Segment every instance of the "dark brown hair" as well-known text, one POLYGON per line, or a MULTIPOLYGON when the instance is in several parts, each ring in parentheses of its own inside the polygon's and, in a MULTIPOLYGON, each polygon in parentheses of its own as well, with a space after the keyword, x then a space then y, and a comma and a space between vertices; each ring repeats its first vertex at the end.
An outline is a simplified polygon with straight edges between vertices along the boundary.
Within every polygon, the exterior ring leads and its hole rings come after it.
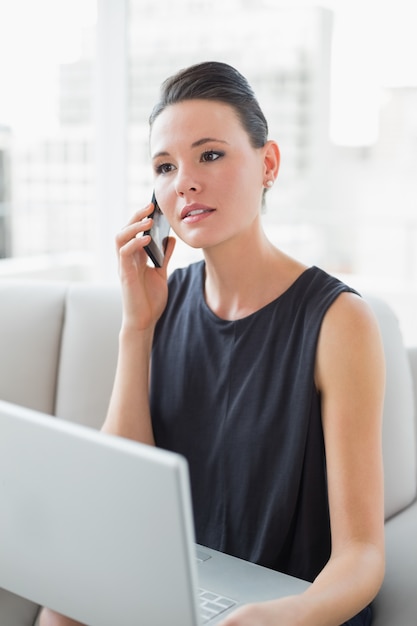
POLYGON ((238 116, 243 127, 246 131, 254 148, 259 148, 265 145, 268 138, 268 124, 251 87, 246 78, 233 67, 225 63, 219 62, 203 62, 182 70, 165 80, 161 87, 160 97, 149 118, 150 128, 158 115, 168 106, 188 100, 200 99, 216 101, 224 103, 233 107, 238 116))

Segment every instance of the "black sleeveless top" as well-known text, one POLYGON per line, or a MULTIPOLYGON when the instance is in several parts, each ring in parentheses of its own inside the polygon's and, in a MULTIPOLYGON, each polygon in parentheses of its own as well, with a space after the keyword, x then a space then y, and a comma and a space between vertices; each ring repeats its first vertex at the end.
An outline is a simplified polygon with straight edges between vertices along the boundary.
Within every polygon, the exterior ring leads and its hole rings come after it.
POLYGON ((235 321, 226 321, 217 317, 208 307, 204 298, 205 262, 200 262, 174 272, 170 278, 168 305, 156 328, 152 356, 151 395, 151 412, 156 445, 184 454, 189 463, 197 542, 244 559, 311 581, 316 577, 329 559, 331 542, 320 399, 314 384, 314 374, 317 342, 324 314, 340 293, 353 290, 316 267, 309 268, 278 298, 253 314, 235 321))

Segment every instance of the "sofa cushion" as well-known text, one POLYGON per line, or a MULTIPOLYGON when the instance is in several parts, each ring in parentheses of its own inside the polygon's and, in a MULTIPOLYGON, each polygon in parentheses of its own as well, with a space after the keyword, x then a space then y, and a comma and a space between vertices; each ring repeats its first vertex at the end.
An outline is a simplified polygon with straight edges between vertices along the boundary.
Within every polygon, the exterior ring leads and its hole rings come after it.
MULTIPOLYGON (((416 454, 417 456, 417 347, 409 347, 407 351, 409 359, 411 370, 412 378, 414 382, 413 384, 414 396, 414 405, 415 427, 415 434, 416 454)), ((417 470, 417 462, 416 464, 416 472, 417 470)))
POLYGON ((374 603, 374 617, 373 626, 410 626, 416 623, 417 609, 417 595, 416 591, 417 573, 417 502, 405 511, 389 520, 385 525, 386 545, 386 569, 385 578, 381 589, 374 603))
POLYGON ((59 417, 97 428, 101 427, 106 415, 114 380, 118 349, 118 339, 121 322, 121 302, 119 286, 113 285, 100 285, 72 284, 68 290, 66 298, 66 313, 62 339, 62 345, 60 358, 55 413, 59 417))
POLYGON ((63 321, 66 286, 60 283, 47 283, 1 280, 0 285, 0 399, 52 414, 54 410, 57 374, 63 321))
POLYGON ((387 370, 385 400, 383 418, 383 446, 385 485, 385 519, 389 518, 410 504, 415 498, 417 489, 415 435, 414 404, 413 387, 409 360, 403 342, 397 318, 390 307, 380 299, 370 297, 366 299, 372 307, 377 317, 381 330, 385 353, 387 370))

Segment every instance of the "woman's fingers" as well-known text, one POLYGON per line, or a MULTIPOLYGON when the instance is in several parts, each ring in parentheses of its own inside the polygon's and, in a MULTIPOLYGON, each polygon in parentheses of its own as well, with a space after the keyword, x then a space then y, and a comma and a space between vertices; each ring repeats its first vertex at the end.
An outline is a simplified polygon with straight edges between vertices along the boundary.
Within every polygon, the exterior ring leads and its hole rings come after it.
MULTIPOLYGON (((138 264, 142 265, 147 259, 145 255, 144 247, 150 243, 152 237, 144 234, 151 229, 153 224, 153 220, 150 215, 154 207, 152 202, 144 208, 135 213, 127 224, 115 237, 116 249, 120 260, 126 269, 130 269, 138 264)), ((163 265, 161 269, 166 275, 168 263, 172 255, 176 241, 174 237, 168 237, 167 242, 163 265)))
POLYGON ((135 243, 135 238, 140 238, 144 232, 150 229, 154 221, 149 216, 153 209, 153 204, 151 203, 144 208, 135 213, 125 227, 117 234, 115 239, 116 243, 116 248, 118 252, 127 244, 130 242, 135 249, 140 248, 150 242, 141 242, 139 246, 134 245, 135 243))
POLYGON ((144 208, 140 209, 133 214, 127 225, 128 226, 136 222, 140 222, 141 221, 145 218, 150 216, 154 209, 154 207, 153 203, 148 203, 144 208))
POLYGON ((125 228, 117 234, 116 239, 116 245, 118 249, 132 242, 134 243, 139 239, 141 239, 146 231, 150 230, 153 223, 153 219, 147 219, 142 222, 137 223, 125 228))

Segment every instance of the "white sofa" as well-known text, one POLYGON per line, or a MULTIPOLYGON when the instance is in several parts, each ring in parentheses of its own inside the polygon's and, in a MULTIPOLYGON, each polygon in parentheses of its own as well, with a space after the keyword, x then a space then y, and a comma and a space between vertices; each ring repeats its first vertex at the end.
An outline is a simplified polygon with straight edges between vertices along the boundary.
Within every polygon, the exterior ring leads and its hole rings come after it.
MULTIPOLYGON (((99 428, 105 416, 114 376, 121 314, 120 293, 117 286, 92 284, 2 280, 0 286, 0 398, 36 409, 55 416, 99 428)), ((417 347, 406 350, 403 344, 397 320, 387 305, 380 300, 368 298, 376 313, 382 330, 387 362, 387 386, 384 419, 384 463, 385 469, 387 566, 384 584, 375 604, 374 626, 410 626, 415 624, 417 612, 417 492, 415 411, 417 392, 417 347)), ((39 608, 31 602, 0 589, 0 626, 33 626, 39 608)))

